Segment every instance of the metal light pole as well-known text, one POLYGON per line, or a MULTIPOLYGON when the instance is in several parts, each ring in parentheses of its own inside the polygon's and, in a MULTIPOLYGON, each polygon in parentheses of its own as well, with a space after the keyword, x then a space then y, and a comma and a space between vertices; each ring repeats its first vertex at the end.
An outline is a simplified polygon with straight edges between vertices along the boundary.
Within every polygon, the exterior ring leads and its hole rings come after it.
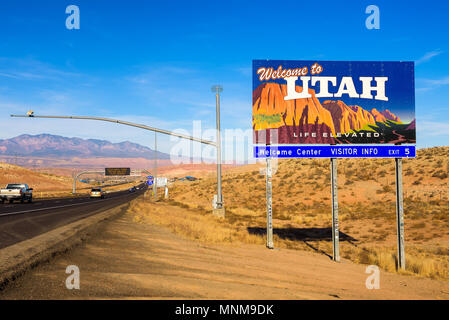
POLYGON ((155 168, 154 186, 154 193, 155 201, 157 201, 157 174, 158 176, 157 167, 157 134, 155 131, 154 135, 155 134, 155 168))
POLYGON ((41 116, 35 115, 33 111, 30 110, 26 115, 11 115, 11 117, 30 118, 40 118, 63 119, 94 120, 102 121, 126 125, 173 136, 210 145, 217 147, 217 186, 218 194, 217 201, 220 205, 219 214, 224 217, 223 201, 221 187, 221 140, 220 135, 219 98, 219 94, 223 89, 219 86, 214 86, 212 91, 217 91, 217 142, 215 142, 173 132, 166 130, 154 128, 149 126, 130 122, 107 118, 100 117, 78 116, 41 116))
POLYGON ((107 118, 99 117, 77 116, 38 116, 33 114, 27 115, 11 115, 11 117, 30 118, 40 118, 63 119, 67 119, 90 120, 95 120, 109 122, 126 125, 143 129, 156 132, 178 137, 214 146, 216 146, 216 143, 212 141, 197 138, 190 136, 172 132, 167 130, 159 129, 145 125, 119 120, 107 118))
POLYGON ((224 217, 225 213, 223 204, 222 187, 221 162, 222 164, 221 153, 221 146, 220 111, 220 94, 223 90, 223 87, 219 85, 215 85, 211 87, 212 92, 216 92, 216 114, 217 146, 217 201, 216 205, 217 209, 215 211, 216 215, 224 217))

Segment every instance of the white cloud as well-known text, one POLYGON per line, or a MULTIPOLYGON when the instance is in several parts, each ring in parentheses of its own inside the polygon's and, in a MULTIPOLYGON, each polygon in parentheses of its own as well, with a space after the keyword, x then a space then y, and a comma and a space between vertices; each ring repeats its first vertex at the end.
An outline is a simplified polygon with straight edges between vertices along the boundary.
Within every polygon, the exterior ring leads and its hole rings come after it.
POLYGON ((417 129, 422 135, 427 136, 449 136, 449 123, 445 122, 431 121, 419 121, 419 119, 418 118, 417 125, 417 129))
POLYGON ((435 51, 428 52, 425 54, 414 63, 417 65, 419 65, 430 60, 444 52, 440 50, 433 50, 435 51))
POLYGON ((44 79, 44 77, 40 74, 38 74, 26 72, 8 71, 10 72, 0 72, 0 77, 4 77, 19 80, 29 80, 44 79))
POLYGON ((416 80, 417 86, 416 90, 419 92, 425 92, 442 86, 449 85, 449 76, 447 76, 439 79, 435 79, 417 78, 416 80))
POLYGON ((60 69, 46 63, 34 59, 24 58, 8 58, 0 57, 0 78, 3 77, 19 80, 60 80, 64 78, 78 77, 83 75, 76 72, 72 72, 60 69))
POLYGON ((449 76, 446 76, 446 77, 439 79, 424 79, 424 82, 434 86, 440 86, 449 84, 449 76))

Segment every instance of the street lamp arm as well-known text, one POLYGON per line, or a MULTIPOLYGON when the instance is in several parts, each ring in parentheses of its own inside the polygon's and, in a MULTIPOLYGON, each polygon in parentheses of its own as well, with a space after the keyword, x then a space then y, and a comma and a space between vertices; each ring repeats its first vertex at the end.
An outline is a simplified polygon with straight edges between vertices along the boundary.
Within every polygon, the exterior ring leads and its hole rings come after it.
POLYGON ((115 119, 97 117, 77 116, 40 116, 32 114, 33 115, 11 115, 11 117, 38 118, 42 118, 65 119, 71 119, 94 120, 103 121, 121 124, 135 127, 143 129, 161 133, 173 136, 198 142, 205 144, 208 144, 213 146, 217 146, 217 143, 213 142, 214 141, 205 140, 181 134, 171 132, 166 130, 154 128, 149 126, 134 123, 115 119))
MULTIPOLYGON (((213 212, 224 218, 225 214, 223 203, 222 189, 221 156, 221 146, 220 123, 220 94, 223 90, 222 86, 216 85, 212 87, 212 91, 216 93, 216 99, 217 141, 215 142, 181 134, 175 133, 165 130, 155 128, 144 125, 114 119, 97 117, 77 116, 41 116, 35 115, 33 110, 29 110, 26 115, 11 115, 11 117, 43 118, 64 119, 96 120, 121 124, 139 128, 151 131, 169 135, 205 144, 211 145, 217 148, 217 195, 214 208, 218 210, 213 212)), ((156 141, 155 139, 155 150, 157 150, 156 141)), ((75 178, 74 187, 75 188, 76 179, 75 178)), ((157 159, 156 164, 157 166, 157 159)), ((157 170, 156 175, 157 177, 157 170)))

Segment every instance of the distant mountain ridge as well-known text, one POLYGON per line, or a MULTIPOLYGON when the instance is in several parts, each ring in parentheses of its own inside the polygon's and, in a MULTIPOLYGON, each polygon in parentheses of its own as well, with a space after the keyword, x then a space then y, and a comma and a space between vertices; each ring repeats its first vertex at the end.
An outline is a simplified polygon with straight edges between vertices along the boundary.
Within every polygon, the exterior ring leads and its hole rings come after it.
MULTIPOLYGON (((65 158, 79 157, 80 158, 106 157, 117 158, 137 158, 154 159, 156 153, 153 149, 134 143, 127 141, 116 143, 112 143, 105 140, 75 138, 70 138, 56 135, 46 134, 32 135, 25 134, 9 139, 0 139, 0 155, 44 157, 65 158)), ((169 155, 165 153, 157 152, 157 159, 170 159, 169 155)))

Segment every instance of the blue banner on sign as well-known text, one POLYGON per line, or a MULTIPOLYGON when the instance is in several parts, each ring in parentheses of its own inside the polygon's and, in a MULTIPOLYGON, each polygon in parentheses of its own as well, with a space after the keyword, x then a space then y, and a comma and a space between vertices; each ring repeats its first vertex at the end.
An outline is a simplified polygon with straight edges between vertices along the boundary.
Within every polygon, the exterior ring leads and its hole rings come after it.
POLYGON ((278 158, 399 158, 416 157, 416 153, 415 146, 389 146, 391 145, 373 146, 336 145, 332 146, 254 146, 254 158, 265 158, 269 157, 278 158))
POLYGON ((155 178, 152 176, 147 176, 147 179, 152 180, 155 178))

